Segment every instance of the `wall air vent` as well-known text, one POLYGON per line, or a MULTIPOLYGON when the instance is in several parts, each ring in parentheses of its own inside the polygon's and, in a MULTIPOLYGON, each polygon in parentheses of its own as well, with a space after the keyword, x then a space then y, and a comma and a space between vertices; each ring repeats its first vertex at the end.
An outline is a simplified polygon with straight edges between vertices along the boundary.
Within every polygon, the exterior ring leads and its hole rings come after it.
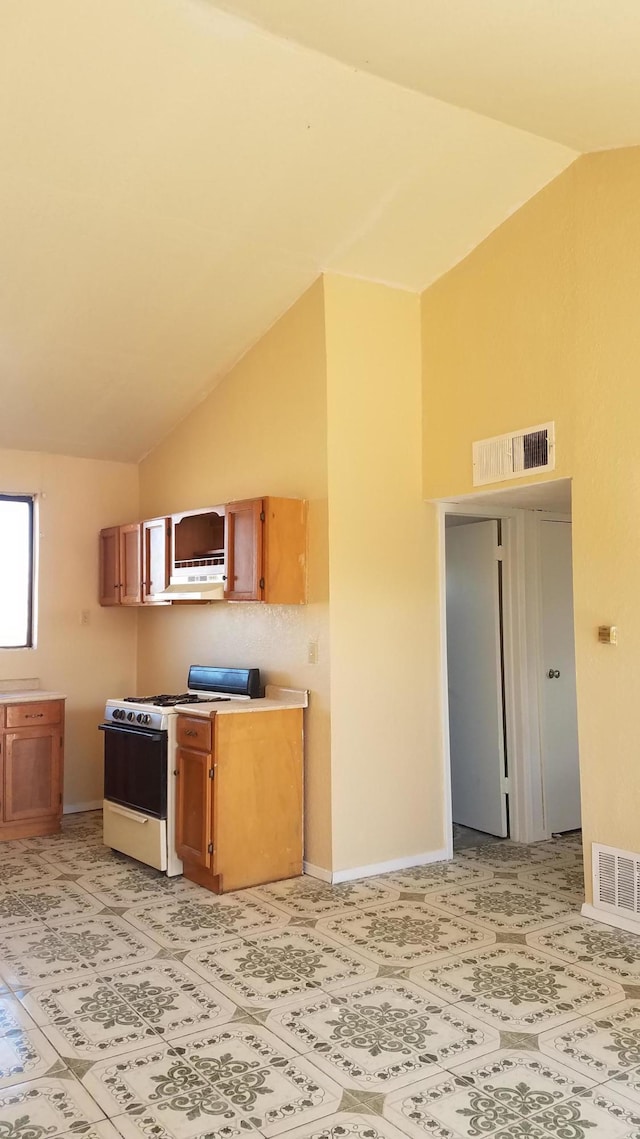
POLYGON ((478 486, 553 470, 555 466, 555 436, 554 423, 552 422, 472 443, 473 485, 478 486))
POLYGON ((593 843, 592 848, 593 903, 594 908, 640 922, 640 855, 593 843))

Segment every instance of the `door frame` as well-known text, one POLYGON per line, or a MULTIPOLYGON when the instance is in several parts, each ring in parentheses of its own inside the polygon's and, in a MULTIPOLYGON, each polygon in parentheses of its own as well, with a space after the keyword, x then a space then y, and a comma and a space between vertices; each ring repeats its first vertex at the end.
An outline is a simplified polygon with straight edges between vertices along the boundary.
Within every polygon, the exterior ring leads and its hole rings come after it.
POLYGON ((509 829, 512 840, 525 843, 543 840, 550 837, 544 820, 539 678, 542 657, 540 620, 541 606, 539 542, 539 519, 567 520, 567 516, 513 507, 477 505, 471 499, 461 502, 437 501, 438 537, 440 636, 440 668, 443 762, 443 806, 447 858, 453 856, 453 837, 446 625, 446 561, 445 528, 446 516, 456 514, 488 519, 498 519, 502 522, 503 574, 503 635, 506 739, 508 759, 509 829))

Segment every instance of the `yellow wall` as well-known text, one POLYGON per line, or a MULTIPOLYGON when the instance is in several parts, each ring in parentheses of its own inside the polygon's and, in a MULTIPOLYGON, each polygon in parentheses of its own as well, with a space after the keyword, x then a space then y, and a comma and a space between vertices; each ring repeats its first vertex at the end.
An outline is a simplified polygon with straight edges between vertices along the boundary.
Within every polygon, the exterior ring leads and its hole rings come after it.
POLYGON ((309 605, 301 607, 230 603, 140 611, 139 623, 139 687, 150 690, 182 690, 190 663, 259 666, 266 681, 307 688, 312 692, 306 720, 306 859, 325 870, 331 867, 331 823, 326 428, 326 382, 323 287, 319 280, 234 368, 208 398, 140 465, 142 515, 146 517, 265 494, 309 499, 309 605), (308 641, 318 640, 318 665, 308 665, 308 641))
POLYGON ((441 742, 439 737, 437 663, 432 650, 437 641, 435 529, 434 510, 422 502, 421 447, 420 301, 417 295, 338 276, 325 276, 331 622, 331 715, 334 870, 351 869, 435 851, 443 847, 442 814, 441 742))
POLYGON ((39 678, 43 687, 67 692, 64 804, 67 808, 102 800, 102 738, 97 730, 106 698, 134 690, 136 670, 136 612, 99 608, 97 596, 98 570, 98 529, 138 518, 138 478, 136 465, 81 459, 40 453, 2 450, 0 454, 0 487, 4 493, 33 493, 39 495, 39 570, 37 647, 31 650, 0 650, 0 690, 4 679, 39 678), (89 610, 89 625, 80 626, 80 611, 89 610))
POLYGON ((637 693, 640 685, 640 607, 638 603, 638 567, 640 563, 640 471, 638 456, 640 329, 637 313, 640 290, 640 149, 634 148, 584 157, 516 214, 463 262, 423 295, 424 446, 424 485, 426 498, 471 492, 471 441, 554 418, 557 432, 557 468, 553 475, 573 477, 574 587, 581 775, 586 861, 590 859, 591 840, 640 851, 637 693), (619 625, 619 647, 599 645, 595 630, 600 622, 619 625))

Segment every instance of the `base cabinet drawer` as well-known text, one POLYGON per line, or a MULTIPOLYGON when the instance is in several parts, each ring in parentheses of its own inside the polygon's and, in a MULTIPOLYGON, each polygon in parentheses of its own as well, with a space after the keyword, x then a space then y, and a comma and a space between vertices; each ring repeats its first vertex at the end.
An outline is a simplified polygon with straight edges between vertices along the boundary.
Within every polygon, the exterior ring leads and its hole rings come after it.
POLYGON ((103 801, 103 843, 108 846, 161 871, 167 870, 166 820, 155 819, 106 800, 103 801))
POLYGON ((178 715, 177 735, 178 746, 193 750, 210 752, 212 743, 212 721, 203 717, 191 717, 182 714, 178 715))
POLYGON ((24 727, 44 726, 61 723, 63 719, 63 703, 59 701, 32 702, 6 706, 6 729, 24 727))

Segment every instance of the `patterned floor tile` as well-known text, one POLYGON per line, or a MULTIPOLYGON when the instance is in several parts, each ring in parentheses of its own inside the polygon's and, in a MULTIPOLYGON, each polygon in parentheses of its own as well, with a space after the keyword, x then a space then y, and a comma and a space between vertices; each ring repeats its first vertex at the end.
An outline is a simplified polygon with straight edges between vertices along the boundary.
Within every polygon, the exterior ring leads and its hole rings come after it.
POLYGON ((96 1124, 105 1117, 91 1096, 75 1080, 46 1077, 0 1091, 0 1122, 5 1139, 38 1139, 71 1133, 89 1135, 89 1124, 96 1124))
POLYGON ((114 915, 101 915, 66 923, 60 927, 37 926, 7 934, 0 934, 0 972, 13 987, 37 985, 50 981, 75 978, 109 965, 151 958, 157 954, 159 947, 149 939, 138 933, 114 915))
MULTIPOLYGON (((113 1123, 105 1119, 82 1128, 82 1139, 120 1139, 120 1134, 113 1123)), ((70 1136, 75 1132, 71 1132, 66 1134, 70 1136)))
POLYGON ((518 873, 519 880, 555 894, 561 897, 568 897, 581 904, 584 900, 584 872, 582 863, 574 865, 555 866, 529 869, 518 873))
POLYGON ((495 939, 493 934, 480 930, 464 921, 448 918, 421 902, 403 901, 368 910, 362 910, 346 917, 324 918, 317 923, 317 928, 343 944, 356 949, 371 960, 382 965, 410 966, 428 962, 453 954, 492 944, 495 939))
POLYGON ((233 1001, 245 1006, 270 1007, 290 1002, 318 987, 332 991, 349 982, 372 977, 377 970, 359 955, 344 949, 316 930, 290 927, 280 932, 264 935, 250 942, 236 941, 223 946, 206 948, 187 954, 185 964, 193 969, 233 1001))
POLYGON ((640 935, 617 929, 585 919, 575 919, 570 922, 565 922, 543 933, 528 935, 527 942, 564 961, 580 963, 602 976, 609 977, 624 983, 640 984, 640 935))
POLYGON ((11 890, 15 891, 24 884, 33 883, 39 884, 46 880, 55 880, 59 875, 60 871, 55 865, 51 865, 35 854, 21 853, 8 854, 4 848, 6 844, 0 844, 0 892, 11 890))
POLYGON ((66 828, 57 833, 45 836, 28 839, 28 850, 38 854, 47 853, 51 854, 57 850, 64 850, 79 844, 86 846, 102 846, 102 834, 93 828, 76 827, 71 830, 66 828))
POLYGON ((533 864, 541 864, 552 861, 558 864, 567 860, 572 860, 575 856, 571 849, 550 848, 545 844, 520 844, 505 840, 462 850, 457 857, 461 865, 479 865, 499 871, 520 871, 528 868, 533 864))
MULTIPOLYGON (((208 1097, 212 1089, 206 1080, 199 1076, 185 1058, 183 1049, 176 1050, 167 1043, 157 1040, 157 1042, 123 1056, 102 1060, 92 1066, 83 1077, 82 1082, 95 1101, 112 1118, 126 1112, 142 1113, 150 1107, 168 1101, 170 1112, 176 1100, 176 1111, 190 1111, 189 1101, 193 1096, 208 1097)), ((191 1099, 191 1110, 197 1110, 197 1099, 191 1099)), ((226 1102, 222 1111, 215 1114, 231 1113, 226 1102)))
POLYGON ((125 856, 101 844, 93 844, 87 845, 74 840, 63 849, 47 850, 40 851, 40 859, 47 864, 59 868, 60 872, 81 875, 89 873, 94 870, 108 868, 122 868, 128 866, 140 866, 125 856))
POLYGON ((205 983, 183 963, 177 961, 159 960, 120 969, 109 976, 111 986, 159 1035, 172 1040, 198 1029, 211 1029, 231 1019, 236 1011, 236 1006, 210 985, 205 983))
POLYGON ((562 1139, 586 1139, 589 1135, 597 1139, 637 1139, 640 1134, 640 1107, 624 1096, 604 1085, 545 1109, 533 1117, 531 1122, 541 1127, 544 1133, 562 1139))
POLYGON ((288 923, 288 917, 274 907, 243 894, 230 894, 219 897, 199 888, 196 895, 186 893, 174 900, 150 903, 127 911, 127 921, 170 949, 188 949, 207 944, 220 944, 237 936, 248 937, 264 931, 282 928, 288 923))
POLYGON ((230 1108, 228 1102, 207 1086, 204 1090, 192 1089, 187 1093, 181 1093, 157 1103, 152 1102, 134 1112, 128 1112, 114 1118, 113 1123, 122 1139, 139 1139, 151 1136, 155 1139, 236 1139, 241 1136, 259 1139, 258 1134, 249 1124, 230 1108))
POLYGON ((29 1031, 12 1032, 0 1038, 0 1089, 33 1080, 46 1075, 53 1069, 64 1067, 58 1054, 39 1029, 33 1029, 29 1031))
POLYGON ((267 1021, 269 1028, 299 1052, 308 1053, 311 1060, 345 1087, 384 1091, 403 1086, 463 1058, 478 1057, 499 1047, 499 1033, 471 1017, 466 1011, 442 1003, 408 982, 386 979, 344 988, 332 997, 325 994, 271 1013, 267 1021))
POLYGON ((258 1027, 236 1025, 211 1034, 201 1033, 186 1037, 174 1048, 164 1044, 122 1057, 116 1064, 110 1061, 97 1064, 85 1075, 83 1083, 100 1104, 116 1118, 124 1111, 130 1116, 129 1135, 132 1126, 140 1128, 140 1116, 155 1118, 164 1125, 168 1134, 183 1134, 180 1120, 200 1121, 200 1128, 188 1134, 201 1134, 202 1119, 210 1119, 204 1131, 214 1131, 229 1126, 234 1134, 246 1127, 257 1127, 266 1137, 287 1129, 295 1122, 304 1123, 336 1110, 342 1091, 304 1060, 289 1055, 277 1039, 258 1027))
POLYGON ((92 869, 78 879, 78 885, 105 905, 121 907, 134 907, 143 903, 153 901, 160 902, 165 899, 189 894, 197 900, 201 894, 201 890, 180 876, 170 877, 150 867, 146 867, 139 864, 131 865, 113 864, 92 869))
POLYGON ((619 1003, 591 1018, 582 1018, 572 1022, 559 1032, 555 1030, 542 1033, 539 1039, 540 1050, 547 1056, 559 1059, 565 1064, 574 1067, 578 1072, 599 1082, 603 1082, 620 1073, 640 1067, 640 1001, 629 1000, 619 1003))
POLYGON ((316 1123, 287 1131, 287 1139, 402 1139, 401 1133, 394 1126, 384 1119, 364 1113, 362 1104, 352 1113, 341 1112, 327 1117, 316 1123))
POLYGON ((33 913, 22 901, 17 894, 3 892, 0 896, 0 931, 5 933, 21 929, 32 927, 38 923, 38 919, 33 913))
POLYGON ((0 993, 0 1038, 10 1033, 36 1028, 36 1024, 17 999, 8 993, 0 993))
POLYGON ((424 894, 436 892, 450 885, 467 884, 491 880, 494 873, 492 869, 471 864, 463 865, 457 860, 436 863, 411 868, 401 872, 386 874, 374 880, 399 891, 424 894))
POLYGON ((636 1110, 640 1110, 640 1071, 636 1068, 620 1072, 600 1087, 603 1092, 608 1089, 616 1093, 622 1094, 636 1105, 636 1110))
POLYGON ((342 1096, 341 1088, 304 1059, 296 1056, 273 1035, 260 1026, 231 1025, 212 1034, 197 1034, 181 1040, 185 1057, 197 1073, 206 1080, 252 1125, 268 1136, 288 1129, 292 1121, 302 1124, 337 1110, 342 1096))
POLYGON ((463 1078, 452 1074, 432 1076, 402 1091, 391 1093, 385 1101, 384 1115, 402 1131, 419 1139, 470 1139, 483 1135, 492 1135, 501 1128, 518 1124, 522 1119, 512 1108, 480 1090, 463 1078))
POLYGON ((103 908, 101 903, 95 899, 74 883, 66 881, 60 882, 54 882, 22 887, 19 894, 12 895, 26 906, 34 918, 51 924, 97 913, 103 908))
POLYGON ((583 1077, 567 1066, 558 1064, 535 1052, 506 1050, 499 1052, 480 1062, 464 1063, 456 1066, 453 1070, 456 1075, 465 1077, 478 1090, 527 1119, 531 1118, 542 1110, 569 1098, 582 1094, 596 1084, 593 1079, 583 1077))
POLYGON ((530 888, 517 881, 494 880, 476 885, 450 889, 442 893, 429 895, 429 904, 444 912, 470 920, 485 928, 499 932, 523 932, 534 929, 542 929, 560 921, 575 911, 575 905, 571 900, 563 899, 538 889, 530 888))
POLYGON ((410 976, 447 1002, 463 1001, 476 1016, 494 1026, 512 1031, 539 1031, 595 1011, 622 1000, 624 995, 622 988, 613 982, 605 981, 591 973, 566 965, 526 947, 514 946, 496 946, 476 953, 449 959, 432 968, 416 968, 410 976))
POLYGON ((308 917, 313 919, 368 907, 398 899, 398 890, 381 879, 376 882, 365 880, 340 884, 333 886, 308 876, 296 878, 259 887, 250 891, 252 896, 265 900, 293 917, 308 917))

